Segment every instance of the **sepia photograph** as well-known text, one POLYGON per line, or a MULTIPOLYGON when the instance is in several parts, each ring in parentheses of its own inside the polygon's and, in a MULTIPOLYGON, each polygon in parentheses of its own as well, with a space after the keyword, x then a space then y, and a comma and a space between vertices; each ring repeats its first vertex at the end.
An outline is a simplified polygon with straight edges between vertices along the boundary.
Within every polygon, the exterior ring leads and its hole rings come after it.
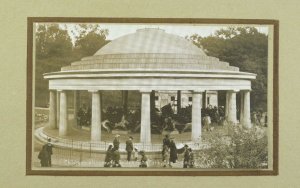
POLYGON ((278 175, 278 96, 278 22, 273 20, 169 19, 150 19, 52 18, 28 18, 27 91, 26 169, 27 175, 97 175, 101 176, 136 175, 162 176, 231 175, 278 175))

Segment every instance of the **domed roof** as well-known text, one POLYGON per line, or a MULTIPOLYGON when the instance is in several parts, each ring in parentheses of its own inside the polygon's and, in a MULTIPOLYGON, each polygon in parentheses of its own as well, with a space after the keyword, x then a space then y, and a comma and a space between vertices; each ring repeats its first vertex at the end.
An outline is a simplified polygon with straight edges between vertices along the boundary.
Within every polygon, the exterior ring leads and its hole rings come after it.
POLYGON ((199 48, 184 38, 176 35, 167 33, 163 29, 150 28, 145 29, 139 29, 136 33, 128 34, 124 36, 118 38, 112 41, 97 51, 94 55, 117 54, 141 53, 145 53, 174 54, 181 54, 198 55, 205 56, 205 53, 199 48))
POLYGON ((164 30, 152 28, 140 29, 133 33, 122 36, 110 42, 100 49, 92 56, 83 58, 79 61, 73 62, 70 66, 66 66, 61 68, 62 71, 82 70, 95 70, 112 69, 119 70, 138 69, 146 71, 149 70, 159 70, 164 69, 169 71, 176 70, 195 70, 214 71, 219 70, 224 71, 239 71, 238 67, 229 66, 229 63, 223 62, 217 58, 208 56, 199 48, 191 42, 184 38, 173 34, 166 33, 164 30))

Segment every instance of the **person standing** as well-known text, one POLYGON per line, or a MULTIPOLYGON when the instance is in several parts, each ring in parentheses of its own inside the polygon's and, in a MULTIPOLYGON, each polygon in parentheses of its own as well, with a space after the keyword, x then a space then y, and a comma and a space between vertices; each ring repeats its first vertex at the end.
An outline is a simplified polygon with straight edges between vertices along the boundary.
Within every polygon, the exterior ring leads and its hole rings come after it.
POLYGON ((48 167, 49 165, 49 154, 46 147, 48 146, 44 145, 38 155, 38 159, 40 159, 41 166, 44 167, 48 167))
POLYGON ((204 126, 206 130, 207 131, 211 131, 210 125, 211 123, 211 119, 209 115, 207 114, 205 114, 203 120, 204 118, 204 126))
POLYGON ((113 158, 113 149, 112 151, 113 147, 114 146, 110 145, 109 146, 106 153, 104 167, 111 167, 112 163, 111 165, 111 162, 113 158))
POLYGON ((190 168, 193 168, 194 166, 194 154, 191 148, 188 149, 189 154, 188 165, 189 163, 188 167, 190 168))
POLYGON ((170 153, 169 148, 166 144, 164 147, 163 145, 162 155, 163 167, 167 167, 168 164, 170 167, 170 159, 169 161, 170 157, 170 153))
POLYGON ((177 150, 176 145, 174 141, 174 138, 171 138, 170 145, 170 163, 173 162, 171 163, 176 163, 176 162, 178 158, 177 154, 177 150))
POLYGON ((112 149, 113 155, 113 167, 121 167, 120 162, 120 153, 118 149, 114 148, 112 149))
POLYGON ((128 140, 126 142, 126 148, 125 148, 127 152, 127 161, 130 161, 131 159, 131 157, 133 149, 133 141, 132 143, 133 138, 131 135, 128 140))
POLYGON ((132 153, 133 157, 133 160, 136 161, 138 160, 138 149, 134 147, 134 149, 132 153))
POLYGON ((183 168, 187 168, 189 163, 189 152, 188 148, 189 150, 188 145, 185 145, 184 148, 184 157, 183 164, 183 168))
POLYGON ((169 149, 170 145, 170 142, 169 135, 165 135, 165 138, 163 140, 163 147, 166 145, 169 149))
POLYGON ((114 139, 113 141, 113 145, 115 150, 118 150, 119 148, 120 143, 119 138, 120 135, 117 134, 114 139))
POLYGON ((52 151, 53 145, 51 143, 51 138, 48 138, 48 142, 49 143, 45 144, 46 150, 48 153, 48 166, 51 167, 52 165, 51 157, 53 153, 53 149, 52 151))

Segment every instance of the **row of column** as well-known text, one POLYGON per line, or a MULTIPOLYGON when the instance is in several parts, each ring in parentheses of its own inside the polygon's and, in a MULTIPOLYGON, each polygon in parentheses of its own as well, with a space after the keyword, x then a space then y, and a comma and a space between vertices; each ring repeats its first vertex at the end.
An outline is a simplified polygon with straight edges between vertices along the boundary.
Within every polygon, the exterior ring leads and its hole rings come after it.
MULTIPOLYGON (((59 136, 64 136, 68 134, 68 130, 69 128, 68 124, 67 101, 67 95, 66 91, 57 91, 51 90, 50 93, 49 121, 50 128, 59 128, 59 136)), ((151 118, 150 108, 151 110, 150 98, 151 90, 141 90, 141 124, 140 141, 143 143, 151 143, 151 118)), ((201 121, 202 95, 204 91, 198 90, 194 90, 192 96, 192 128, 191 139, 195 142, 199 142, 201 138, 201 121)), ((92 93, 92 111, 91 134, 91 141, 101 141, 101 92, 97 90, 92 91, 88 91, 92 93)), ((249 129, 251 127, 250 112, 250 91, 246 90, 241 91, 241 97, 240 123, 249 129)), ((238 123, 237 122, 236 97, 237 91, 231 90, 233 91, 227 91, 226 96, 226 104, 225 115, 228 121, 234 124, 238 123)), ((74 98, 74 104, 77 100, 76 93, 75 91, 74 98)), ((77 108, 75 104, 74 105, 74 114, 76 114, 77 108)))
MULTIPOLYGON (((241 99, 240 106, 240 124, 241 124, 247 128, 250 128, 251 126, 250 107, 250 91, 248 90, 244 90, 240 91, 241 96, 240 99, 241 99)), ((236 99, 236 95, 238 91, 232 90, 234 91, 227 91, 226 96, 225 115, 228 121, 234 124, 238 123, 237 122, 237 118, 236 99)))

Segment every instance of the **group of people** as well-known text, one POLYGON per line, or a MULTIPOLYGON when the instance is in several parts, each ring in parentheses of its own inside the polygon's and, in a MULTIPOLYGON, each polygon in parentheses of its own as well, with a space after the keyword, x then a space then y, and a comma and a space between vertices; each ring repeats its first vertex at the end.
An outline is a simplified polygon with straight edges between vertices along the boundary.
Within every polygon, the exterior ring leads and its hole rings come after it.
POLYGON ((164 139, 163 138, 162 160, 164 164, 163 163, 163 167, 168 167, 166 166, 172 167, 171 163, 176 163, 176 162, 178 158, 177 149, 176 145, 174 141, 174 138, 170 138, 169 135, 166 135, 164 139))
POLYGON ((105 162, 104 167, 121 167, 120 160, 120 156, 119 147, 120 143, 119 138, 120 135, 116 135, 114 141, 113 140, 113 145, 109 145, 107 151, 106 150, 105 162))
POLYGON ((42 150, 40 151, 38 155, 38 159, 40 160, 40 163, 42 167, 50 167, 52 166, 51 159, 51 155, 53 154, 52 149, 53 147, 51 143, 51 139, 49 137, 48 139, 48 143, 47 143, 42 146, 42 150))
POLYGON ((190 149, 188 145, 185 145, 184 148, 184 157, 183 164, 183 168, 193 168, 194 166, 194 154, 191 148, 190 149))
POLYGON ((257 111, 253 111, 251 115, 251 121, 252 121, 254 125, 267 127, 267 112, 257 111))
MULTIPOLYGON (((194 154, 192 150, 188 145, 183 145, 185 146, 181 149, 177 149, 174 139, 175 138, 169 138, 171 137, 167 134, 163 140, 162 148, 162 160, 163 164, 161 165, 165 168, 166 167, 172 167, 172 163, 176 163, 178 159, 178 154, 183 154, 184 156, 183 164, 183 168, 193 168, 194 166, 194 154)), ((119 137, 121 135, 116 135, 113 141, 113 144, 109 146, 106 152, 104 167, 121 167, 120 160, 120 155, 119 148, 120 144, 119 137)), ((127 160, 128 162, 132 160, 132 156, 134 161, 138 161, 138 154, 141 154, 139 167, 142 168, 147 168, 148 166, 148 159, 146 155, 145 151, 139 151, 133 145, 133 137, 129 136, 128 140, 126 141, 126 145, 125 149, 127 153, 127 160)))
MULTIPOLYGON (((121 136, 117 134, 114 139, 113 141, 113 145, 109 145, 109 146, 106 152, 105 161, 104 167, 121 167, 120 160, 120 153, 119 149, 120 143, 119 137, 121 136)), ((127 161, 131 161, 132 155, 135 161, 138 159, 137 158, 137 150, 133 145, 133 137, 131 136, 130 135, 128 139, 126 142, 126 148, 125 148, 127 152, 127 161)), ((139 153, 142 155, 141 164, 142 166, 140 167, 146 167, 143 165, 147 159, 144 152, 143 151, 139 153)))
POLYGON ((192 149, 186 144, 184 145, 183 152, 180 152, 181 149, 177 149, 174 139, 175 138, 170 138, 167 134, 163 140, 162 159, 163 163, 163 167, 172 167, 171 163, 176 163, 178 159, 178 154, 182 153, 184 154, 183 167, 184 168, 193 168, 194 166, 194 155, 192 149))
POLYGON ((84 105, 81 107, 80 107, 77 113, 77 125, 81 127, 84 126, 90 126, 91 122, 91 118, 92 116, 91 111, 91 107, 87 107, 84 105))
POLYGON ((206 108, 202 108, 201 111, 202 117, 209 116, 211 120, 211 123, 220 124, 222 120, 223 117, 225 117, 225 110, 224 106, 218 106, 220 107, 215 106, 213 107, 212 105, 208 105, 206 108))

